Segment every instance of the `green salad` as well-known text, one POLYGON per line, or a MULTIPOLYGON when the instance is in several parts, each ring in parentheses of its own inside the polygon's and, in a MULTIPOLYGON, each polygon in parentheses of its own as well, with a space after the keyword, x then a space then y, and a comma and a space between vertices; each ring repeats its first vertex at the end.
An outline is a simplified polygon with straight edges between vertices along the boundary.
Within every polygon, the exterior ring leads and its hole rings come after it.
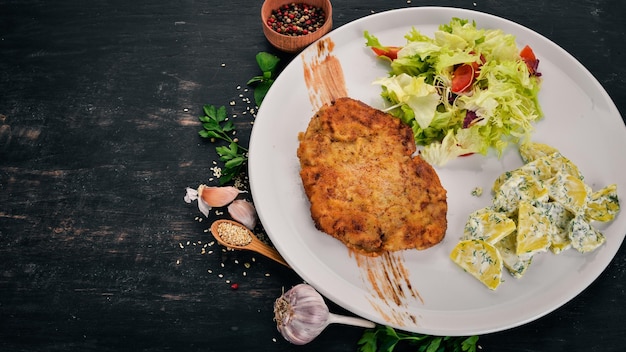
POLYGON ((382 97, 391 105, 385 110, 399 118, 412 128, 416 143, 423 146, 422 157, 432 164, 440 166, 459 156, 475 153, 485 154, 492 148, 500 155, 509 144, 523 141, 533 131, 533 123, 543 116, 537 97, 541 86, 541 75, 538 70, 539 61, 529 46, 518 49, 514 36, 497 29, 479 29, 474 22, 453 17, 449 24, 440 25, 432 38, 424 35, 414 28, 405 35, 406 43, 403 47, 381 45, 378 38, 366 31, 364 34, 367 46, 371 48, 377 56, 389 62, 389 75, 373 82, 382 86, 382 97))

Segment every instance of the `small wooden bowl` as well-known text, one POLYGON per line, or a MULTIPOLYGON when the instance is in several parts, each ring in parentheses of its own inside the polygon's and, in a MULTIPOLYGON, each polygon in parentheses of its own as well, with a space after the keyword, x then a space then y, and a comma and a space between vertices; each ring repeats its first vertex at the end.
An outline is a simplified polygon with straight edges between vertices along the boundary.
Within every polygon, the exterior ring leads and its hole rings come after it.
POLYGON ((329 32, 332 28, 332 8, 330 0, 265 0, 261 9, 261 17, 263 28, 263 32, 270 43, 279 50, 289 53, 297 53, 329 32), (320 28, 313 32, 305 35, 295 36, 288 36, 277 32, 268 26, 267 21, 273 11, 286 4, 291 3, 304 3, 316 7, 322 8, 326 17, 324 25, 320 28))

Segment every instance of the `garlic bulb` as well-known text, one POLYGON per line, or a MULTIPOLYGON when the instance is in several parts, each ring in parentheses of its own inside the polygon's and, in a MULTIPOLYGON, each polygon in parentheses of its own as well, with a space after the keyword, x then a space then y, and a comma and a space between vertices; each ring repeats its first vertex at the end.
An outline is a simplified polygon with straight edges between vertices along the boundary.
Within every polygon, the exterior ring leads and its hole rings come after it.
POLYGON ((256 212, 255 208, 253 204, 245 200, 235 200, 227 208, 230 215, 233 219, 241 223, 249 229, 253 230, 256 225, 257 219, 256 212))
POLYGON ((285 339, 291 343, 298 345, 303 345, 313 340, 331 323, 338 323, 369 328, 375 327, 374 323, 363 319, 336 315, 330 312, 323 298, 312 286, 305 284, 299 284, 287 291, 276 300, 274 306, 274 318, 277 324, 277 329, 285 339))

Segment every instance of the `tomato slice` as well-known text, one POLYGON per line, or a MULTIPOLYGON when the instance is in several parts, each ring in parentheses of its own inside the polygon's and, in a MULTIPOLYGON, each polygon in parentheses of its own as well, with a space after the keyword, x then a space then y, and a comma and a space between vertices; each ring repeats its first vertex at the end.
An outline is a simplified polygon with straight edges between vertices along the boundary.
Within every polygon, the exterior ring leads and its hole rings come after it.
POLYGON ((480 56, 480 62, 475 62, 471 63, 471 64, 474 69, 474 78, 477 78, 480 74, 480 69, 482 65, 486 62, 486 60, 482 54, 480 56))
POLYGON ((456 68, 453 74, 451 85, 451 89, 453 93, 460 93, 468 90, 471 86, 475 78, 475 70, 472 64, 462 64, 456 68))
POLYGON ((536 61, 536 57, 532 49, 529 45, 527 45, 521 50, 520 55, 525 62, 527 60, 532 61, 536 61))
POLYGON ((377 56, 383 56, 387 57, 392 60, 398 59, 397 58, 397 56, 398 52, 403 48, 394 46, 388 46, 390 47, 385 47, 384 49, 373 47, 372 48, 372 49, 377 56))
POLYGON ((527 66, 531 75, 536 73, 538 67, 539 61, 536 57, 531 47, 527 45, 520 51, 520 56, 527 66))

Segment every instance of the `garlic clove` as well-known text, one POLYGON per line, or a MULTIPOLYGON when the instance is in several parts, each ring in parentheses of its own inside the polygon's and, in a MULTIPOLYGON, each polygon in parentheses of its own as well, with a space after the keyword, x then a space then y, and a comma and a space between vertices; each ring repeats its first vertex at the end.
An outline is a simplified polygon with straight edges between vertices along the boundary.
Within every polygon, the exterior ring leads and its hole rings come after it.
POLYGON ((198 193, 200 196, 206 203, 210 207, 222 207, 227 205, 233 201, 237 196, 241 192, 236 188, 231 186, 215 187, 211 187, 204 185, 200 185, 198 189, 198 193))
POLYGON ((233 219, 239 222, 248 228, 248 229, 253 230, 256 225, 257 221, 257 216, 255 208, 253 204, 245 200, 235 200, 227 208, 230 215, 233 219))
POLYGON ((211 206, 210 206, 200 197, 199 196, 199 191, 202 188, 198 188, 198 190, 193 189, 189 187, 186 188, 186 193, 184 197, 184 201, 189 204, 196 200, 197 200, 198 204, 198 208, 201 213, 206 217, 208 217, 211 206))
POLYGON ((206 217, 210 216, 209 215, 209 211, 213 208, 207 204, 202 198, 198 198, 197 200, 198 204, 198 208, 201 213, 206 217))
POLYGON ((193 201, 198 199, 198 191, 192 188, 188 187, 186 189, 186 193, 184 197, 185 202, 189 204, 190 203, 193 201))

